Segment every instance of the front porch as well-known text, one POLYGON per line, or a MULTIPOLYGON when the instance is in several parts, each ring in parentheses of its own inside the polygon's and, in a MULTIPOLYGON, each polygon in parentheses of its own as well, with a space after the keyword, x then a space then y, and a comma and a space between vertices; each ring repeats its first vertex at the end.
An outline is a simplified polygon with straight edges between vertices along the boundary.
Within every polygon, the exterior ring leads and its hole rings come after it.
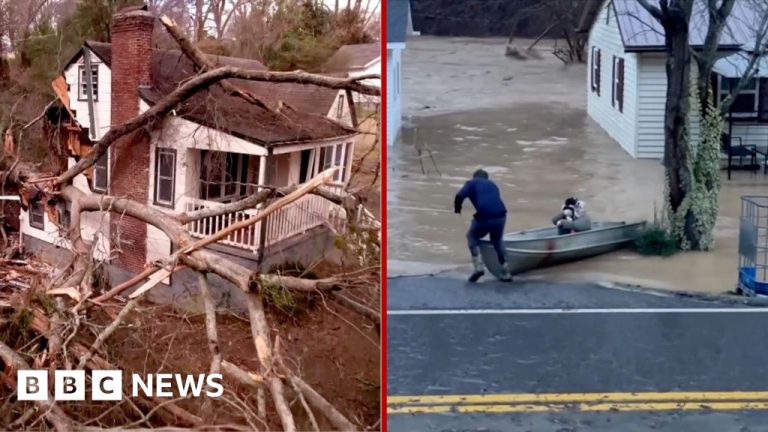
MULTIPOLYGON (((289 149, 275 149, 274 154, 260 155, 204 149, 184 149, 183 156, 178 158, 175 149, 156 148, 155 156, 154 205, 170 207, 179 212, 189 212, 220 207, 250 196, 267 187, 283 187, 301 184, 334 165, 340 167, 333 182, 324 187, 336 193, 342 193, 350 175, 353 145, 351 141, 307 148, 289 149)), ((346 216, 342 207, 320 196, 310 194, 275 212, 262 221, 232 233, 217 243, 233 250, 239 256, 250 255, 255 258, 266 249, 280 248, 280 244, 315 229, 325 227, 335 233, 345 225, 346 216)), ((198 238, 207 237, 235 223, 258 215, 263 208, 260 204, 255 208, 209 217, 191 222, 185 227, 191 235, 198 238)))
MULTIPOLYGON (((282 242, 309 231, 315 228, 325 226, 335 231, 343 226, 345 219, 339 211, 340 207, 324 198, 316 195, 306 195, 290 205, 283 208, 270 215, 264 220, 250 226, 234 232, 219 242, 220 244, 257 254, 264 249, 273 247, 282 242)), ((186 228, 191 235, 198 238, 204 238, 237 222, 257 216, 262 209, 257 208, 206 218, 189 223, 186 228)), ((185 203, 185 208, 187 212, 203 209, 221 207, 224 203, 191 198, 186 198, 185 203)))

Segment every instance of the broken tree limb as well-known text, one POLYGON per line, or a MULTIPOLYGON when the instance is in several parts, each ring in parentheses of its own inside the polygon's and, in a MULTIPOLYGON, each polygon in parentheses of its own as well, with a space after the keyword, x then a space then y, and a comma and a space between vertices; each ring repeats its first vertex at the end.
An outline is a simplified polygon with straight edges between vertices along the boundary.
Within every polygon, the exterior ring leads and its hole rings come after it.
POLYGON ((248 70, 232 67, 221 67, 196 76, 185 82, 167 96, 138 116, 122 124, 112 127, 99 141, 90 153, 82 158, 54 181, 52 186, 61 186, 69 183, 78 175, 90 167, 104 154, 110 146, 120 138, 165 117, 181 103, 198 92, 222 80, 231 78, 255 81, 264 81, 278 83, 290 83, 311 84, 338 90, 349 89, 359 93, 370 95, 380 95, 380 91, 377 87, 361 84, 361 81, 380 78, 376 74, 344 79, 307 73, 302 71, 292 72, 277 72, 248 70))
POLYGON ((263 307, 263 300, 260 294, 247 294, 247 302, 252 334, 253 339, 259 360, 261 372, 269 386, 272 399, 285 432, 295 432, 296 428, 294 419, 284 395, 283 383, 276 374, 271 344, 269 334, 269 329, 263 307))
POLYGON ((206 273, 198 272, 197 277, 206 317, 206 329, 209 348, 211 355, 211 361, 210 374, 216 374, 220 373, 222 360, 222 356, 219 347, 216 319, 216 313, 211 292, 209 286, 206 273))
MULTIPOLYGON (((160 19, 160 21, 178 44, 183 52, 197 67, 200 71, 205 72, 215 69, 215 65, 206 57, 204 53, 194 46, 188 38, 184 36, 174 21, 167 16, 163 15, 160 19)), ((219 84, 228 92, 241 98, 248 102, 261 107, 267 110, 274 111, 263 102, 252 94, 241 89, 229 82, 222 80, 219 84)))
MULTIPOLYGON (((182 224, 187 224, 191 222, 203 219, 255 208, 258 204, 262 204, 271 198, 277 196, 285 196, 297 190, 300 186, 289 186, 284 188, 264 190, 243 199, 233 202, 214 207, 203 208, 199 210, 188 212, 178 215, 178 218, 182 224)), ((320 185, 309 193, 320 196, 335 204, 344 206, 346 202, 353 198, 356 202, 358 198, 343 196, 332 192, 320 185)))
POLYGON ((223 373, 240 383, 255 390, 256 391, 257 405, 257 416, 263 419, 266 411, 266 402, 264 392, 264 378, 254 373, 248 372, 225 360, 221 364, 223 373))
MULTIPOLYGON (((176 424, 180 423, 184 425, 199 426, 204 423, 202 419, 177 405, 170 403, 163 406, 163 410, 161 414, 169 418, 169 420, 176 424)), ((45 315, 43 311, 37 308, 32 309, 33 318, 30 324, 30 329, 41 335, 50 335, 52 325, 45 315)), ((97 354, 93 354, 87 362, 86 366, 91 369, 104 370, 120 369, 97 354)), ((81 358, 85 356, 89 353, 89 348, 78 342, 69 345, 68 348, 76 357, 81 358)), ((156 403, 168 402, 156 397, 151 400, 156 403)), ((74 429, 63 429, 67 431, 74 429)))
POLYGON ((271 214, 284 207, 294 202, 314 189, 330 181, 339 167, 333 167, 325 170, 307 182, 302 185, 294 191, 272 203, 254 217, 232 224, 208 237, 202 239, 180 250, 177 254, 184 254, 201 248, 225 238, 232 233, 261 221, 271 214))
POLYGON ((128 315, 138 304, 138 300, 134 299, 129 301, 120 312, 115 320, 100 333, 95 341, 88 350, 87 353, 80 358, 77 369, 83 369, 87 363, 100 348, 103 343, 110 337, 128 315))
POLYGON ((331 298, 335 300, 345 306, 365 316, 378 325, 380 324, 380 313, 338 292, 330 293, 331 298))
POLYGON ((339 431, 355 431, 359 429, 353 424, 330 403, 305 382, 293 374, 289 372, 288 378, 302 393, 310 404, 323 414, 339 431))
POLYGON ((254 389, 262 388, 264 381, 263 377, 246 371, 235 365, 225 360, 222 360, 221 367, 223 373, 231 377, 240 383, 245 385, 254 389))
MULTIPOLYGON (((114 287, 107 292, 92 300, 93 302, 102 303, 130 288, 151 275, 155 269, 152 267, 147 267, 145 270, 126 281, 114 287)), ((177 266, 170 272, 172 273, 180 270, 184 268, 184 266, 177 266)))
MULTIPOLYGON (((328 182, 339 168, 334 166, 322 172, 290 193, 272 203, 253 217, 233 224, 205 238, 191 242, 191 237, 184 229, 180 221, 175 218, 169 218, 168 214, 133 201, 106 196, 88 196, 70 186, 64 191, 73 198, 79 194, 81 207, 96 210, 107 208, 112 209, 152 224, 166 233, 175 243, 180 244, 181 248, 170 256, 165 262, 174 262, 194 252, 203 257, 202 263, 209 261, 216 261, 219 265, 208 265, 201 268, 198 261, 197 271, 212 271, 233 282, 247 292, 252 274, 249 270, 232 262, 224 263, 226 261, 212 256, 209 252, 200 250, 206 246, 224 238, 234 232, 259 222, 278 210, 294 202, 319 186, 328 182), (94 197, 98 202, 92 202, 94 197)), ((131 279, 132 285, 123 284, 120 289, 128 289, 145 278, 149 278, 166 267, 154 267, 141 273, 141 280, 137 277, 131 279)), ((283 285, 290 289, 290 282, 295 278, 283 278, 283 285)), ((301 283, 300 289, 304 288, 305 283, 301 283)))
MULTIPOLYGON (((41 401, 35 401, 35 403, 41 410, 46 420, 58 431, 66 432, 74 430, 74 422, 62 409, 53 402, 53 399, 46 388, 46 399, 41 401)), ((31 368, 24 359, 4 343, 0 340, 0 357, 6 365, 10 365, 15 370, 27 370, 31 368)))

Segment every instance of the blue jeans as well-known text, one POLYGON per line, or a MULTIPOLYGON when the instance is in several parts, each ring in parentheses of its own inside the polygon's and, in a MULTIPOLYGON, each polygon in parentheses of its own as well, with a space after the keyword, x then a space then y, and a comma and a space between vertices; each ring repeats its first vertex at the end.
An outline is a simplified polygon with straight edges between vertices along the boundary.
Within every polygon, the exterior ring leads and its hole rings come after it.
POLYGON ((468 245, 470 252, 473 257, 478 255, 479 251, 479 242, 486 235, 490 234, 490 239, 497 254, 499 262, 503 265, 506 261, 506 256, 503 244, 503 239, 506 217, 490 219, 473 219, 467 234, 468 245))

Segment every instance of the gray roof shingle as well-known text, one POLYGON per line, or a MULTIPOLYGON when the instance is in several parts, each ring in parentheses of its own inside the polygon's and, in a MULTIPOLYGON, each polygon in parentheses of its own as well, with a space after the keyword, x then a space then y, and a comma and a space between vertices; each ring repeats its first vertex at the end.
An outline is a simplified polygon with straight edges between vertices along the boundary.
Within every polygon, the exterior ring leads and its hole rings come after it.
POLYGON ((371 62, 376 59, 381 57, 381 46, 379 42, 364 44, 345 45, 339 48, 329 59, 323 66, 323 71, 334 72, 346 72, 352 70, 362 69, 371 62))
POLYGON ((387 43, 404 43, 406 40, 408 24, 408 19, 410 7, 409 0, 387 0, 387 43))
MULTIPOLYGON (((640 4, 637 0, 612 0, 609 5, 612 4, 617 17, 620 31, 624 46, 627 51, 648 51, 664 49, 665 44, 663 27, 640 4)), ((754 45, 759 24, 759 15, 755 9, 756 5, 753 0, 737 0, 721 34, 720 45, 722 49, 751 49, 754 45)), ((691 46, 696 47, 703 45, 708 27, 708 17, 706 0, 695 0, 690 23, 690 32, 689 39, 691 46)))
MULTIPOLYGON (((179 115, 192 121, 262 145, 268 146, 291 142, 330 139, 352 135, 355 131, 325 117, 339 92, 333 89, 305 84, 260 82, 231 79, 226 81, 252 93, 275 111, 266 110, 228 93, 221 86, 215 85, 198 92, 180 104, 177 110, 179 115), (294 109, 276 111, 280 101, 284 101, 294 109)), ((153 105, 176 89, 180 84, 198 73, 194 65, 181 51, 153 49, 151 60, 151 87, 139 89, 142 98, 153 105)), ((208 55, 216 66, 230 66, 258 70, 267 70, 264 65, 254 60, 208 55)), ((111 66, 112 54, 112 44, 90 41, 86 41, 84 45, 93 51, 107 66, 111 66)), ((78 59, 79 54, 72 59, 78 59)))

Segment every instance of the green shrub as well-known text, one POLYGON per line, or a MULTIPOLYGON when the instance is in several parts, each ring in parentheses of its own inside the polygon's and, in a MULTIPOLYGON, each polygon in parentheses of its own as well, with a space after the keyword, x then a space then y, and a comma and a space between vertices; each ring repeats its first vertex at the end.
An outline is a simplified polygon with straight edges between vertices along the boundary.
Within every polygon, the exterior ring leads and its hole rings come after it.
POLYGON ((653 224, 646 228, 642 234, 638 238, 635 242, 635 248, 640 254, 650 256, 670 256, 679 251, 678 243, 671 232, 659 224, 653 224))

